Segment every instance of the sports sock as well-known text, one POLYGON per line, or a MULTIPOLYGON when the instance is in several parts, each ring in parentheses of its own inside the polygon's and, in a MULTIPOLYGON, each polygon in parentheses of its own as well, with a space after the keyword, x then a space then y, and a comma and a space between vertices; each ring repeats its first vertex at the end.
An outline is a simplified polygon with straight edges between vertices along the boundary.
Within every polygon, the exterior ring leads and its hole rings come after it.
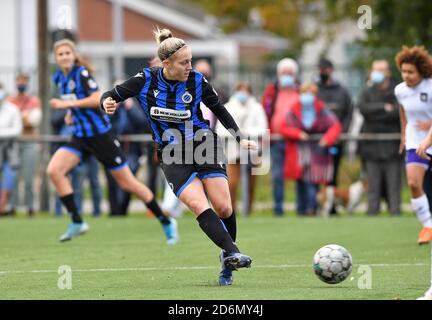
POLYGON ((220 218, 224 224, 229 234, 235 243, 236 239, 237 228, 236 221, 236 217, 234 209, 230 217, 226 218, 220 218))
POLYGON ((227 230, 224 224, 221 220, 211 208, 209 208, 200 214, 197 218, 200 227, 206 234, 216 245, 224 250, 229 253, 234 252, 240 252, 227 230))
POLYGON ((411 204, 413 209, 416 213, 417 217, 424 227, 428 228, 432 228, 432 221, 431 214, 428 201, 426 194, 421 195, 423 196, 414 199, 413 197, 411 200, 411 204))
POLYGON ((61 201, 71 215, 72 221, 75 223, 81 223, 83 222, 81 217, 78 211, 74 198, 74 194, 72 192, 71 194, 61 197, 60 198, 61 201))
POLYGON ((164 215, 160 207, 156 201, 154 197, 150 202, 146 203, 146 205, 153 213, 159 220, 162 224, 166 225, 171 223, 168 217, 164 215))

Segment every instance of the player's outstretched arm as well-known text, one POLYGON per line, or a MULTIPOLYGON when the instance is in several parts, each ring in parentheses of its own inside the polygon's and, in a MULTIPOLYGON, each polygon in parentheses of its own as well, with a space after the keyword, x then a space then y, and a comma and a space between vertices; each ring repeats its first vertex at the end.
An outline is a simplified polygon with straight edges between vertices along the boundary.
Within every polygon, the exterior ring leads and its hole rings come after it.
POLYGON ((143 72, 139 72, 139 73, 120 84, 116 86, 112 89, 103 93, 100 99, 99 104, 102 109, 109 114, 113 114, 117 108, 117 104, 128 99, 129 98, 137 96, 140 92, 145 83, 145 78, 143 72))
POLYGON ((420 144, 421 145, 417 148, 416 153, 422 158, 430 160, 431 159, 429 155, 428 156, 427 151, 432 145, 432 128, 431 128, 428 133, 428 134, 423 140, 420 144))
POLYGON ((66 109, 71 107, 78 108, 97 108, 99 105, 99 101, 101 96, 101 92, 99 91, 95 91, 85 98, 76 100, 64 100, 56 98, 51 99, 49 102, 51 107, 55 109, 66 109))

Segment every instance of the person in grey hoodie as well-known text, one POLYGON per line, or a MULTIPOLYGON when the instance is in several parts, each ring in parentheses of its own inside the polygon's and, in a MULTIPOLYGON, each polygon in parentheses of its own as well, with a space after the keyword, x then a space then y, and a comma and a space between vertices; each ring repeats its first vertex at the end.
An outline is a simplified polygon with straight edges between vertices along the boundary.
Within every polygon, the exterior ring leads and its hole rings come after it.
MULTIPOLYGON (((360 144, 360 154, 364 160, 365 167, 368 179, 368 207, 367 211, 368 215, 377 215, 380 211, 380 203, 381 197, 385 199, 388 205, 388 209, 392 215, 400 215, 401 189, 401 177, 403 166, 402 157, 399 153, 399 140, 391 140, 389 141, 362 141, 360 144)), ((375 60, 372 64, 372 68, 367 86, 363 89, 359 97, 358 104, 359 111, 363 115, 364 119, 361 133, 400 133, 399 108, 394 92, 394 88, 397 84, 391 76, 389 65, 386 60, 375 60)))

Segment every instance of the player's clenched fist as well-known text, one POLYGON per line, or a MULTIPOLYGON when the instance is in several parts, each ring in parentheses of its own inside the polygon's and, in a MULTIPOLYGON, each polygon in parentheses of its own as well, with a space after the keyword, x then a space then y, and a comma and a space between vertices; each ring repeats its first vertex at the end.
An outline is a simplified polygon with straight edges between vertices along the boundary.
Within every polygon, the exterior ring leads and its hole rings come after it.
POLYGON ((117 102, 113 99, 110 97, 109 97, 105 99, 103 103, 103 107, 106 113, 111 115, 112 113, 113 115, 116 110, 117 106, 117 102))

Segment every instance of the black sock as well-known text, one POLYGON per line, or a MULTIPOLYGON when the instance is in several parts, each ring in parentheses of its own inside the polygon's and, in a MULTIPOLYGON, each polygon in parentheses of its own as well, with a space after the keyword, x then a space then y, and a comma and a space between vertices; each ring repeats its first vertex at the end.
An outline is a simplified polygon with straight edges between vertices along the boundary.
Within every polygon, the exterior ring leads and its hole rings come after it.
POLYGON ((79 213, 75 202, 74 195, 73 193, 62 197, 60 197, 60 199, 61 201, 71 215, 72 221, 75 223, 81 223, 83 222, 81 217, 79 213))
POLYGON ((154 197, 153 200, 148 203, 146 203, 146 205, 153 213, 159 220, 162 224, 169 224, 171 223, 168 217, 164 215, 160 207, 156 201, 154 197))
POLYGON ((197 219, 201 228, 207 235, 216 245, 224 250, 229 253, 234 252, 240 252, 236 245, 234 244, 233 240, 230 235, 227 231, 223 223, 213 210, 209 208, 199 215, 197 219))
POLYGON ((234 242, 236 241, 236 235, 237 231, 236 218, 235 212, 233 211, 230 217, 226 218, 220 218, 224 224, 227 230, 234 242))

